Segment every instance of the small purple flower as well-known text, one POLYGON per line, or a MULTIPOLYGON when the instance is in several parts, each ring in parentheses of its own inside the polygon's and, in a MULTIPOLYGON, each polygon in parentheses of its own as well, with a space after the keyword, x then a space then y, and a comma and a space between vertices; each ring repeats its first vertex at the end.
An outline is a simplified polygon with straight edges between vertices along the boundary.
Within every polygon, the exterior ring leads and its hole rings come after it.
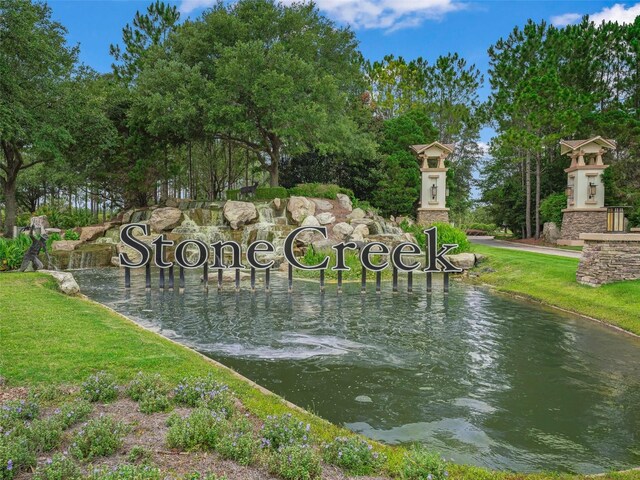
POLYGON ((7 463, 7 468, 6 466, 7 471, 11 471, 13 468, 13 463, 12 459, 9 459, 7 463))

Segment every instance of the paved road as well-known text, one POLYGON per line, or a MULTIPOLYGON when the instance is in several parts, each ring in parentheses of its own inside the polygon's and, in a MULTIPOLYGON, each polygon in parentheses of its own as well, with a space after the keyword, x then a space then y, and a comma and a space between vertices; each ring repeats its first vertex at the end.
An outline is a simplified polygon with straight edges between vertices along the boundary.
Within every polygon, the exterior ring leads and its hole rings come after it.
POLYGON ((480 236, 470 236, 468 237, 471 242, 492 247, 514 250, 526 251, 536 253, 558 256, 579 259, 581 255, 581 251, 577 251, 548 247, 544 247, 522 244, 500 240, 497 240, 492 237, 480 236))

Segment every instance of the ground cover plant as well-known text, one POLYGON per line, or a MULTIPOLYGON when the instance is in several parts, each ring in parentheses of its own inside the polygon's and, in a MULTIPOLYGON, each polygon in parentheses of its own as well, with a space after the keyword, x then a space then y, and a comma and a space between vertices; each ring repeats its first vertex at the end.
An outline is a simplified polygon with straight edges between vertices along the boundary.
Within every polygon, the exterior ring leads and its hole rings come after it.
MULTIPOLYGON (((319 461, 321 478, 332 478, 333 467, 347 472, 344 465, 328 466, 321 446, 335 441, 336 437, 360 438, 311 414, 294 408, 275 395, 268 394, 226 369, 188 349, 142 329, 128 320, 99 305, 81 298, 66 297, 55 290, 55 284, 46 276, 39 274, 0 275, 0 304, 9 305, 0 324, 4 385, 0 387, 0 393, 11 393, 20 386, 30 387, 34 394, 8 403, 9 410, 0 405, 3 433, 0 437, 0 479, 12 479, 19 474, 28 479, 32 470, 40 472, 41 478, 57 478, 55 468, 47 469, 47 460, 59 453, 77 464, 85 477, 97 480, 108 478, 152 479, 156 468, 171 478, 206 478, 209 473, 224 474, 220 462, 230 461, 225 468, 234 468, 236 478, 250 470, 261 478, 276 475, 283 478, 315 478, 319 461), (186 462, 182 470, 173 470, 167 455, 157 453, 169 449, 169 433, 176 417, 185 420, 195 413, 211 419, 216 412, 218 421, 211 423, 214 433, 203 428, 205 442, 192 450, 193 443, 175 444, 175 450, 184 452, 176 457, 186 462), (71 440, 82 437, 82 444, 103 445, 102 435, 92 435, 90 443, 80 424, 94 425, 110 421, 124 424, 122 446, 109 456, 97 456, 97 452, 111 451, 114 447, 94 451, 93 460, 86 459, 92 454, 74 455, 71 440), (53 417, 57 418, 63 431, 60 443, 49 452, 38 454, 25 433, 35 420, 44 421, 53 417), (100 381, 93 379, 102 370, 115 377, 117 398, 106 402, 84 400, 83 384, 103 384, 106 375, 99 375, 100 381), (157 387, 157 392, 169 387, 168 397, 175 412, 140 413, 137 406, 144 396, 140 393, 157 387), (231 416, 220 414, 215 403, 201 403, 200 385, 209 391, 225 391, 235 403, 231 416), (267 438, 283 445, 276 448, 263 444, 267 438), (177 395, 179 384, 189 395, 177 395), (131 400, 134 390, 140 394, 138 402, 131 400), (235 440, 238 433, 243 438, 243 446, 235 440), (114 466, 122 475, 112 474, 114 466), (150 444, 157 436, 159 444, 150 444), (17 422, 24 427, 11 427, 17 422)), ((446 463, 446 471, 451 479, 510 480, 554 478, 567 479, 586 478, 572 475, 514 474, 446 463)), ((373 476, 399 478, 412 473, 407 460, 419 458, 404 447, 391 447, 369 442, 384 460, 373 476)), ((639 480, 640 472, 605 474, 604 479, 639 480)), ((67 462, 56 469, 73 472, 73 467, 67 462)), ((359 456, 359 442, 352 441, 359 456)), ((188 433, 196 427, 188 426, 183 430, 188 433)), ((96 426, 91 432, 104 432, 96 426)), ((427 468, 434 467, 426 460, 427 468)), ((57 465, 63 461, 57 456, 57 465)))

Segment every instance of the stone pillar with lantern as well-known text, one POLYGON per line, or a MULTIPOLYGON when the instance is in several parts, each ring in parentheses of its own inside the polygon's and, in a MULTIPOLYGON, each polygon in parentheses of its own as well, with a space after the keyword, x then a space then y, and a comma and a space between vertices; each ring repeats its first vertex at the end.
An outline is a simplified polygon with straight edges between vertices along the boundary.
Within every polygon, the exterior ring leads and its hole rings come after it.
POLYGON ((436 141, 430 144, 422 145, 414 145, 410 147, 420 161, 421 179, 421 192, 420 205, 417 211, 417 223, 424 225, 428 225, 438 222, 449 222, 449 210, 446 206, 446 199, 448 192, 446 175, 448 170, 445 166, 445 160, 454 150, 454 144, 444 144, 436 141))
POLYGON ((584 243, 580 238, 580 234, 587 233, 602 233, 607 232, 607 210, 604 205, 605 199, 605 190, 601 175, 608 166, 603 164, 603 155, 608 151, 616 149, 615 141, 598 136, 589 139, 579 140, 560 140, 561 153, 568 156, 571 160, 569 168, 565 169, 567 176, 566 194, 567 198, 567 208, 563 210, 563 218, 560 238, 557 243, 561 245, 580 245, 584 243))

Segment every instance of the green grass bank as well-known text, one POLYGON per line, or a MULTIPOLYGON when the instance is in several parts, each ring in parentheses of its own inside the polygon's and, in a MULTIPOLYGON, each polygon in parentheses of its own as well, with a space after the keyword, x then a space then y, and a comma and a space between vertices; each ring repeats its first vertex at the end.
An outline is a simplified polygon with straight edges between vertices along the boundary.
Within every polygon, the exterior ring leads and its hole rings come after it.
MULTIPOLYGON (((296 409, 279 397, 269 393, 240 377, 230 370, 209 360, 189 349, 143 329, 125 318, 100 305, 82 298, 67 297, 57 291, 53 280, 41 274, 0 274, 0 374, 6 381, 5 387, 70 384, 79 385, 89 374, 104 370, 112 374, 123 383, 131 380, 137 372, 158 373, 176 383, 185 376, 213 374, 217 380, 228 385, 251 414, 263 419, 273 414, 291 413, 310 424, 320 441, 331 441, 335 436, 348 434, 345 430, 306 412, 296 409)), ((469 480, 564 479, 583 479, 589 477, 572 475, 538 474, 530 475, 491 471, 473 467, 450 465, 448 478, 469 480)), ((391 476, 397 476, 406 451, 403 447, 380 447, 388 457, 383 472, 391 476)), ((640 480, 640 471, 611 473, 598 477, 608 479, 640 480)), ((498 254, 487 265, 498 266, 501 260, 498 254)))
POLYGON ((473 251, 487 256, 486 260, 473 271, 480 276, 471 278, 473 282, 487 284, 499 291, 519 295, 552 306, 602 321, 640 336, 640 281, 620 282, 595 288, 578 284, 575 277, 579 260, 575 259, 521 251, 502 249, 474 244, 473 251))

